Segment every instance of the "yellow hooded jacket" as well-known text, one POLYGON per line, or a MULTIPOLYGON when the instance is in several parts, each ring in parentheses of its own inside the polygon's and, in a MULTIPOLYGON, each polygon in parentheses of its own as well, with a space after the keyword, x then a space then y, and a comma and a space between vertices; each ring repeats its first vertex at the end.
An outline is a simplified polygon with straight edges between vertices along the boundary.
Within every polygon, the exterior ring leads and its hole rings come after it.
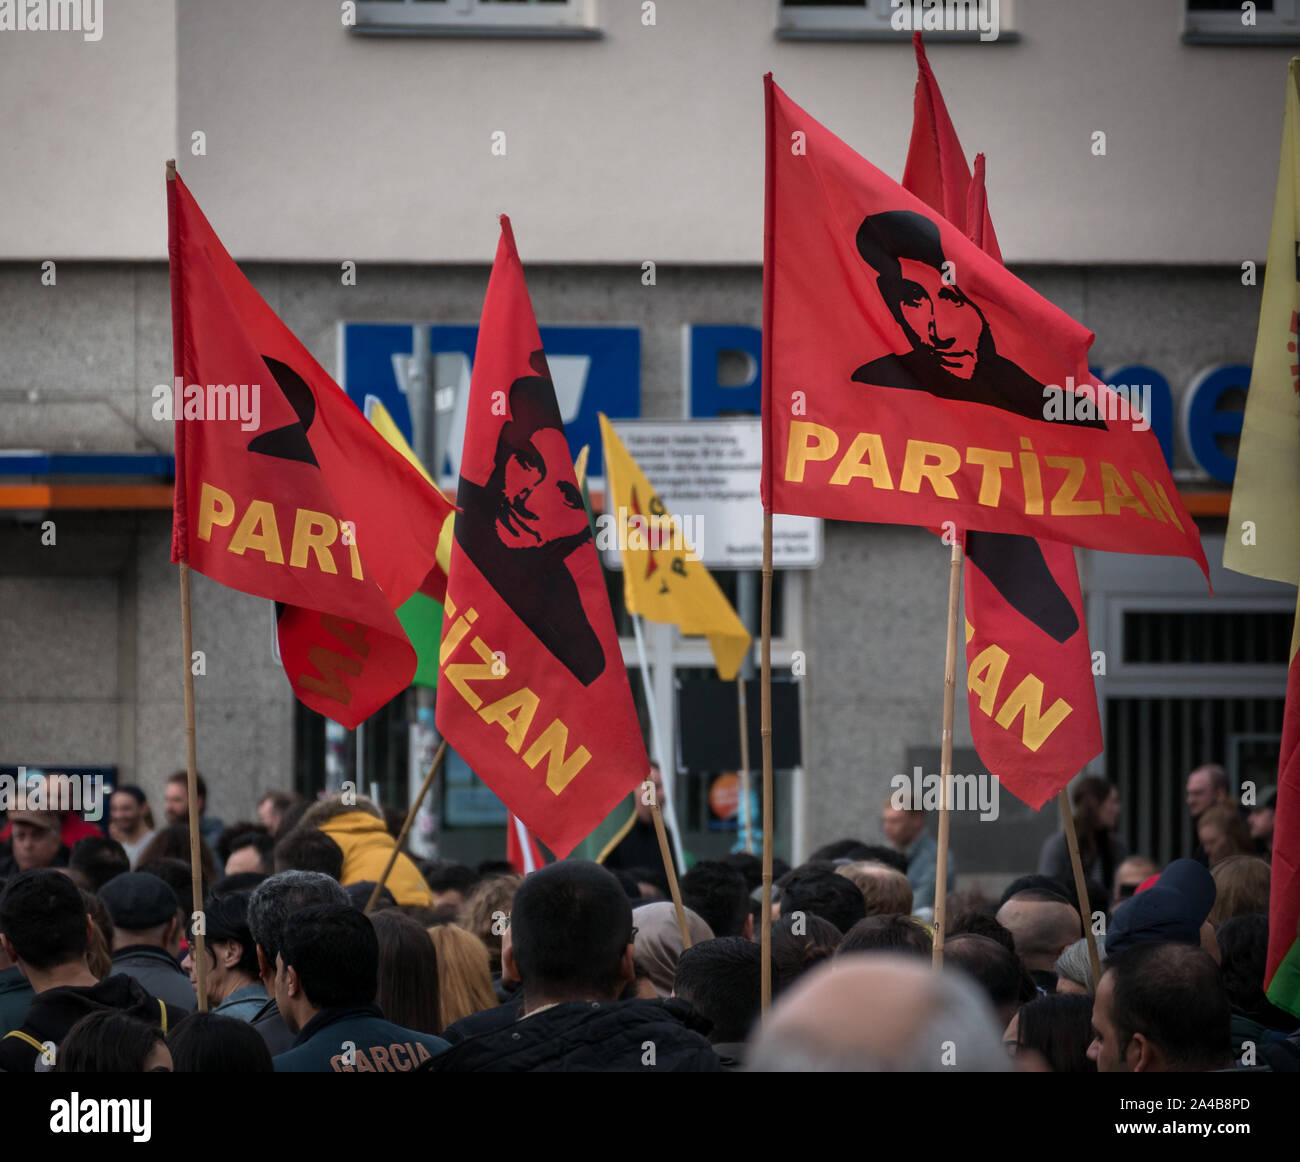
MULTIPOLYGON (((365 881, 379 881, 394 847, 394 839, 388 832, 383 821, 361 808, 336 815, 319 823, 318 827, 341 847, 344 857, 342 881, 344 885, 365 881)), ((434 905, 433 896, 415 864, 404 854, 399 854, 385 884, 399 905, 434 905)))

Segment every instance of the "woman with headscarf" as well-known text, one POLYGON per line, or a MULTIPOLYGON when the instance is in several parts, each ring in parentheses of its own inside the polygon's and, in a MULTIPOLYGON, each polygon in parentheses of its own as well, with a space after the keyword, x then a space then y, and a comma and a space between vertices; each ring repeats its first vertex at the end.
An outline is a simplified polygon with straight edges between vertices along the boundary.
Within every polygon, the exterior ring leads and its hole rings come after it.
MULTIPOLYGON (((658 996, 666 997, 672 994, 678 960, 683 950, 683 942, 674 904, 666 901, 647 904, 633 909, 635 961, 637 968, 645 971, 658 996)), ((689 909, 685 909, 687 927, 692 945, 713 939, 713 933, 708 924, 697 914, 689 909)))

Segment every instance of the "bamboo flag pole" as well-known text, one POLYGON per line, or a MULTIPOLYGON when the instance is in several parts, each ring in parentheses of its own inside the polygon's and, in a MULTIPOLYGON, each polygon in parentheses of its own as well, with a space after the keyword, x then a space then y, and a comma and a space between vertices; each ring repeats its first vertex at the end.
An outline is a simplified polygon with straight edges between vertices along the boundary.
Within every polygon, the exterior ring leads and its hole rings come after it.
POLYGON ((1077 834, 1072 813, 1070 809, 1067 790, 1063 788, 1058 797, 1065 835, 1073 872, 1079 908, 1088 945, 1094 993, 1100 981, 1100 959, 1096 939, 1091 921, 1091 908, 1087 890, 1086 881, 1078 848, 1077 834))
MULTIPOLYGON (((651 783, 651 802, 653 818, 683 944, 683 949, 691 947, 689 932, 677 877, 677 868, 664 824, 658 797, 651 783)), ((639 614, 631 614, 650 721, 652 741, 661 774, 667 787, 669 756, 664 753, 659 727, 654 690, 651 682, 639 614)), ((676 861, 682 860, 678 824, 674 827, 673 840, 676 845, 676 861)))
POLYGON ((415 800, 410 807, 383 872, 375 886, 363 910, 367 914, 372 910, 395 863, 417 814, 447 753, 448 743, 444 738, 438 747, 415 800))
MULTIPOLYGON (((205 936, 205 924, 197 922, 203 910, 200 820, 198 807, 195 708, 192 660, 193 655, 189 566, 183 559, 179 564, 181 604, 186 745, 186 761, 192 897, 192 927, 195 943, 196 995, 199 1012, 207 1011, 205 936)), ((177 487, 184 487, 183 482, 178 480, 177 487)), ((169 169, 169 176, 174 175, 174 169, 169 169)))
POLYGON ((959 605, 963 549, 959 538, 954 537, 950 561, 950 568, 944 686, 943 721, 941 745, 940 788, 940 811, 937 843, 933 950, 932 962, 935 969, 941 969, 946 921, 947 871, 950 815, 949 788, 951 784, 959 605))
POLYGON ((738 671, 736 678, 740 740, 740 770, 741 825, 744 831, 743 839, 745 852, 752 854, 753 847, 750 808, 750 764, 746 689, 744 675, 738 671))
POLYGON ((769 508, 764 509, 763 535, 761 622, 761 739, 762 761, 762 881, 761 904, 761 1013, 766 1016, 771 1004, 771 921, 772 899, 772 845, 773 841, 772 802, 773 794, 771 692, 771 596, 773 569, 772 562, 772 514, 769 508))

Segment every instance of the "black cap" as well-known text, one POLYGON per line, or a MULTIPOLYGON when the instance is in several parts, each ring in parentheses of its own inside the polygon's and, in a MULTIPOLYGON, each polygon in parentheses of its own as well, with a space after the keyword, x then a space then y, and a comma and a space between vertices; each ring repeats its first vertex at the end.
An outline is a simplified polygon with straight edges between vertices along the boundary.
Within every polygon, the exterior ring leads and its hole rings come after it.
POLYGON ((116 927, 129 931, 141 931, 162 925, 175 916, 180 909, 178 898, 172 888, 163 880, 149 873, 129 872, 116 876, 100 889, 99 896, 107 908, 116 927))
POLYGON ((1151 887, 1137 893, 1114 911, 1106 941, 1107 957, 1134 945, 1146 943, 1175 942, 1199 945, 1201 928, 1214 904, 1216 885, 1208 870, 1196 861, 1188 859, 1172 861, 1151 887))

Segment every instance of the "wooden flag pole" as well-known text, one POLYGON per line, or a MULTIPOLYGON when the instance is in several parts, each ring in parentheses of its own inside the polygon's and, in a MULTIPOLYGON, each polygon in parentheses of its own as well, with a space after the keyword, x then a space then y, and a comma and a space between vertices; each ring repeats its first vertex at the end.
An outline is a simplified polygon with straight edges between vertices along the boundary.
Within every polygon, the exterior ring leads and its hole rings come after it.
POLYGON ((761 606, 761 718, 762 784, 762 873, 760 945, 761 959, 761 1014, 765 1016, 770 1008, 772 983, 771 974, 772 848, 773 839, 772 810, 773 795, 771 690, 771 596, 773 569, 772 562, 772 514, 770 508, 765 508, 763 526, 762 587, 761 606))
MULTIPOLYGON (((677 877, 677 868, 663 821, 658 795, 654 794, 651 786, 653 819, 683 943, 683 949, 692 946, 677 877)), ((667 786, 668 757, 664 752, 658 726, 658 718, 653 687, 651 682, 639 614, 632 614, 632 618, 651 729, 652 741, 662 778, 667 786)), ((674 830, 673 839, 676 845, 676 860, 682 860, 678 827, 674 830)))
POLYGON ((383 872, 375 886, 363 910, 367 914, 371 912, 395 863, 415 818, 447 753, 448 743, 444 738, 438 747, 415 800, 410 807, 383 872))
POLYGON ((1100 956, 1091 920, 1091 909, 1084 872, 1078 848, 1077 834, 1068 798, 1068 790, 1063 788, 1058 797, 1065 835, 1073 872, 1079 908, 1088 945, 1093 988, 1095 993, 1100 980, 1100 956))
POLYGON ((951 782, 959 607, 963 550, 959 539, 954 536, 950 562, 950 568, 944 686, 943 720, 941 746, 940 789, 940 810, 937 843, 933 948, 932 965, 941 970, 946 920, 947 872, 950 815, 949 788, 951 782))
POLYGON ((192 660, 193 655, 189 566, 184 560, 179 565, 182 625, 186 755, 192 900, 192 927, 195 944, 193 958, 196 971, 195 991, 199 1013, 207 1011, 205 935, 205 924, 196 922, 203 908, 200 820, 198 807, 195 708, 192 660))
POLYGON ((742 673, 738 672, 736 676, 740 740, 741 825, 744 831, 744 848, 746 853, 752 853, 753 847, 750 808, 750 767, 749 744, 747 724, 747 706, 745 680, 742 673))

